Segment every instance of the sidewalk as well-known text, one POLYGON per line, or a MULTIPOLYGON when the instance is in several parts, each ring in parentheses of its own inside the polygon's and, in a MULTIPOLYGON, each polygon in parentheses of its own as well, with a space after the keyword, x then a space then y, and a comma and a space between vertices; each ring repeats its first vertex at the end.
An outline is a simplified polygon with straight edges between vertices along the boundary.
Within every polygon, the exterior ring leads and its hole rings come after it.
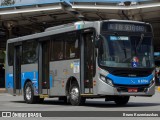
POLYGON ((0 93, 6 93, 6 89, 4 88, 0 88, 0 93))

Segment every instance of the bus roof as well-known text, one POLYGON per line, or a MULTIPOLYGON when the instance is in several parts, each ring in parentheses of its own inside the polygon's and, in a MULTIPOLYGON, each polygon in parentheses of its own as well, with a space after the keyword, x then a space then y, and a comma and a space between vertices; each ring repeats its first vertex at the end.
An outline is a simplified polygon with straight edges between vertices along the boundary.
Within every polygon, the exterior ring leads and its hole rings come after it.
POLYGON ((48 36, 60 33, 65 32, 76 30, 82 29, 84 28, 93 27, 95 22, 108 22, 106 21, 115 22, 120 22, 133 23, 148 24, 148 23, 138 21, 124 20, 119 20, 111 19, 111 20, 95 21, 90 22, 88 21, 80 21, 73 23, 65 24, 57 26, 47 28, 44 32, 32 34, 33 35, 28 35, 16 38, 10 39, 6 42, 9 43, 18 42, 27 40, 31 39, 42 38, 46 36, 48 36))
POLYGON ((107 21, 119 22, 123 22, 127 23, 125 22, 135 23, 148 24, 148 23, 143 22, 139 21, 127 20, 119 20, 115 19, 111 19, 107 21))
POLYGON ((7 43, 11 43, 23 41, 31 39, 41 38, 52 35, 57 34, 64 32, 75 31, 73 30, 78 30, 90 27, 94 27, 93 26, 95 22, 82 21, 78 21, 80 22, 71 23, 63 25, 61 25, 53 27, 47 28, 44 32, 38 33, 33 34, 20 37, 16 38, 14 38, 7 40, 7 43))
POLYGON ((86 21, 79 21, 77 22, 66 24, 61 25, 47 28, 45 31, 48 31, 60 29, 72 26, 75 26, 77 24, 87 24, 92 23, 94 22, 86 21))

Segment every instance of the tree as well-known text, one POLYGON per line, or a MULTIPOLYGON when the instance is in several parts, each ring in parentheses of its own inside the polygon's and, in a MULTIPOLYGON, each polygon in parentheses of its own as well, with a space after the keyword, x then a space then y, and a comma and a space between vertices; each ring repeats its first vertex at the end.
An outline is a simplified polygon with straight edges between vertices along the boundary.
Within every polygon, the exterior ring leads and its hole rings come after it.
POLYGON ((15 0, 2 0, 1 5, 2 6, 7 6, 15 4, 15 0))

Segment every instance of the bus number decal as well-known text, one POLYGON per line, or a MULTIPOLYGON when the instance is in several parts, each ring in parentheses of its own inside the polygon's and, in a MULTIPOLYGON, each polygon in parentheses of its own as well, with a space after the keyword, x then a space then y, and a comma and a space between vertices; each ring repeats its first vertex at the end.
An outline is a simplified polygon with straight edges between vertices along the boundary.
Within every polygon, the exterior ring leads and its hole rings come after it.
POLYGON ((138 83, 148 83, 148 80, 142 79, 143 80, 138 80, 138 83))

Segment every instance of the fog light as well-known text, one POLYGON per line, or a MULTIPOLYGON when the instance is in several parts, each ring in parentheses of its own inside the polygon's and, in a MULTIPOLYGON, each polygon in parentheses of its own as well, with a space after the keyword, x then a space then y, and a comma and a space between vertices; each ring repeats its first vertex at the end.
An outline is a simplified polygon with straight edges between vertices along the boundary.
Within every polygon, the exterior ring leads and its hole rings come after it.
POLYGON ((111 86, 114 86, 112 80, 111 80, 103 75, 100 74, 100 79, 104 82, 111 86))

